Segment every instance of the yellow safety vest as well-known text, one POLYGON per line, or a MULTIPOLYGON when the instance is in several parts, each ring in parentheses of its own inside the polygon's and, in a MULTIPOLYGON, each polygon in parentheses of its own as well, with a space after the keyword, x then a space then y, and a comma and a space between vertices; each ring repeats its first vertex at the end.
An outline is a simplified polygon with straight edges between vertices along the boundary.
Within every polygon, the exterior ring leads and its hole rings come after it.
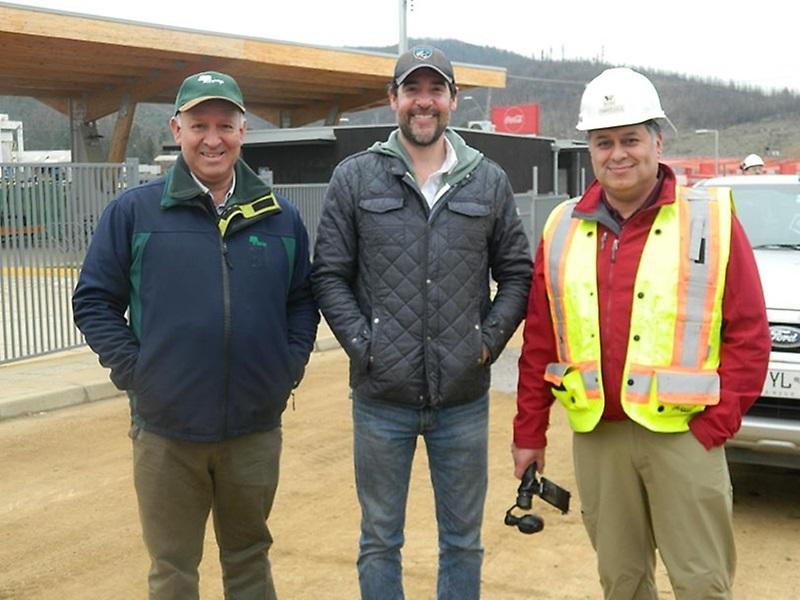
MULTIPOLYGON (((732 204, 730 188, 695 189, 678 187, 675 202, 661 207, 650 229, 636 274, 629 337, 621 391, 621 404, 628 417, 655 432, 685 432, 693 415, 719 402, 719 363, 723 296, 730 245, 732 204)), ((545 281, 558 353, 558 362, 548 364, 544 378, 554 386, 553 394, 566 408, 572 429, 577 432, 592 431, 603 414, 604 400, 601 372, 601 355, 597 281, 597 222, 571 217, 577 200, 568 200, 557 207, 548 218, 543 232, 545 281)))

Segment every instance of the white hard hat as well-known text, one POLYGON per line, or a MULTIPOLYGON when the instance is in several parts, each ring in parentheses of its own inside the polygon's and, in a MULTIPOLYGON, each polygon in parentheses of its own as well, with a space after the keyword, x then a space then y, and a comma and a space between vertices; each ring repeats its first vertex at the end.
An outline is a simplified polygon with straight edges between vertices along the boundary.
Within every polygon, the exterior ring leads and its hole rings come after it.
POLYGON ((743 160, 740 166, 743 171, 749 168, 757 166, 764 166, 764 162, 760 156, 756 154, 748 154, 743 160))
POLYGON ((643 75, 629 68, 621 67, 607 69, 587 84, 582 97, 577 127, 581 131, 585 131, 638 124, 653 119, 663 118, 669 122, 662 108, 657 91, 651 82, 643 75))

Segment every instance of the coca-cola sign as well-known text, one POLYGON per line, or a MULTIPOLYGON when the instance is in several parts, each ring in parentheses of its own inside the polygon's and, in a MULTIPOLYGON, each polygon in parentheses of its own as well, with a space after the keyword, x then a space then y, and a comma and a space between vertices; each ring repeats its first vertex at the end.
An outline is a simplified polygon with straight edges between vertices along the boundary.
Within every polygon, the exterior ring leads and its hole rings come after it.
POLYGON ((510 129, 519 128, 523 126, 525 122, 524 116, 521 112, 512 112, 513 109, 509 109, 504 116, 503 122, 505 126, 510 129))
POLYGON ((495 106, 492 109, 492 121, 497 132, 501 132, 538 135, 539 131, 539 104, 517 104, 519 105, 495 106))

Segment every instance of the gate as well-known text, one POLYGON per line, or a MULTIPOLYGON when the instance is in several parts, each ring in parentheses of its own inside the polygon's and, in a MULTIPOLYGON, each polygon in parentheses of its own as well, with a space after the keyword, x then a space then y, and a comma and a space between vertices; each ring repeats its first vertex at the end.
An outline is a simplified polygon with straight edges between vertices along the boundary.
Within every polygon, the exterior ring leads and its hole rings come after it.
POLYGON ((77 280, 80 265, 100 214, 105 206, 124 188, 138 183, 138 161, 121 164, 0 163, 0 310, 0 363, 80 346, 85 342, 72 321, 71 296, 77 280))
POLYGON ((297 207, 304 224, 308 232, 309 240, 309 252, 312 253, 315 244, 317 228, 321 217, 325 193, 329 184, 277 184, 273 186, 274 191, 284 196, 297 207))

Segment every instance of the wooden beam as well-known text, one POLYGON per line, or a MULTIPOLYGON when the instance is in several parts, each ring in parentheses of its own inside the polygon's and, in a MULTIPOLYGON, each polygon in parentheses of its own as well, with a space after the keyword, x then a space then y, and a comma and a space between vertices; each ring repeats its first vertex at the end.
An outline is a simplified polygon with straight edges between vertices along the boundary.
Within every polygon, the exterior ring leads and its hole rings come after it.
POLYGON ((60 97, 67 98, 82 94, 84 90, 82 87, 76 85, 55 87, 41 82, 27 81, 3 81, 0 77, 0 95, 17 96, 31 96, 60 97))
POLYGON ((96 120, 115 111, 126 95, 135 103, 148 101, 155 94, 165 93, 173 101, 180 83, 185 77, 199 71, 218 68, 212 60, 206 60, 201 63, 185 65, 179 69, 162 73, 158 76, 132 80, 125 85, 110 89, 101 93, 89 94, 87 98, 87 120, 96 120))
POLYGON ((125 95, 117 113, 117 117, 111 139, 108 154, 108 162, 115 163, 125 162, 126 157, 126 151, 132 127, 136 104, 131 102, 129 97, 125 95))
POLYGON ((324 120, 324 124, 327 126, 332 126, 338 123, 341 115, 338 104, 334 104, 333 106, 330 106, 324 120))
POLYGON ((55 97, 39 96, 35 98, 40 102, 50 107, 64 115, 69 117, 69 100, 61 97, 55 97))
MULTIPOLYGON (((78 78, 88 75, 138 75, 161 67, 165 64, 169 67, 175 62, 181 60, 182 56, 161 51, 142 52, 132 47, 126 53, 124 48, 102 44, 75 43, 43 37, 34 37, 8 34, 0 31, 0 54, 15 58, 0 65, 0 71, 5 72, 16 67, 28 67, 31 71, 50 73, 61 76, 74 72, 78 78)), ((196 56, 190 55, 183 60, 197 60, 196 56)))
MULTIPOLYGON (((326 119, 330 109, 329 105, 325 104, 310 105, 291 111, 291 116, 292 126, 296 127, 306 125, 313 122, 326 119)), ((365 94, 359 97, 342 99, 340 107, 340 113, 348 112, 365 108, 384 105, 388 102, 385 92, 375 92, 370 94, 365 94)))
POLYGON ((32 60, 15 60, 14 65, 4 65, 2 69, 3 77, 21 77, 46 80, 55 78, 64 81, 79 79, 80 81, 113 82, 122 81, 131 77, 139 77, 143 76, 143 70, 138 67, 116 68, 110 65, 106 66, 97 61, 90 65, 56 60, 52 61, 33 61, 32 60))
POLYGON ((271 123, 276 126, 280 126, 280 110, 271 105, 267 105, 258 103, 248 103, 246 105, 247 111, 271 123))

